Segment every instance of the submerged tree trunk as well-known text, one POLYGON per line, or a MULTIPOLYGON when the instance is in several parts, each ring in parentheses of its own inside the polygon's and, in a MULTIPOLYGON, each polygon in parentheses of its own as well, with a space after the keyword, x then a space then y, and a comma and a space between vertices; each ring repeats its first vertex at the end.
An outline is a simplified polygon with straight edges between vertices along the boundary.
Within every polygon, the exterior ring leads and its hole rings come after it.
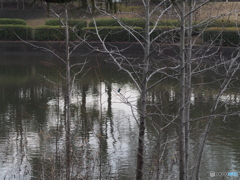
MULTIPOLYGON (((186 66, 185 85, 185 150, 184 154, 185 158, 185 166, 186 176, 185 174, 186 180, 190 178, 188 176, 189 172, 189 137, 190 117, 190 113, 191 87, 191 81, 192 77, 191 70, 192 48, 193 44, 192 43, 192 33, 193 23, 192 18, 193 20, 193 15, 194 14, 190 13, 188 19, 187 36, 186 41, 187 39, 186 46, 187 47, 186 54, 186 66)), ((188 3, 188 12, 191 12, 193 8, 194 3, 193 1, 195 0, 189 0, 188 3)))
POLYGON ((145 47, 144 52, 143 69, 142 80, 141 84, 140 109, 140 113, 139 132, 138 140, 137 161, 136 180, 142 180, 143 178, 143 174, 144 156, 144 148, 145 128, 145 124, 147 112, 146 111, 147 91, 147 76, 149 68, 149 64, 150 44, 149 25, 150 24, 149 13, 149 7, 150 3, 149 0, 147 0, 146 3, 145 11, 146 15, 145 34, 145 47))
POLYGON ((17 9, 19 9, 19 0, 16 0, 17 9))
POLYGON ((22 9, 25 10, 25 0, 22 0, 22 7, 23 5, 22 9))
POLYGON ((70 180, 70 169, 71 159, 70 155, 71 151, 70 152, 71 147, 70 130, 70 103, 71 105, 70 96, 70 92, 71 94, 70 87, 70 67, 69 42, 69 36, 68 17, 68 5, 66 2, 65 7, 65 26, 66 44, 66 81, 65 100, 65 124, 66 136, 65 134, 66 142, 66 179, 69 180, 70 180))
POLYGON ((180 75, 180 82, 179 111, 179 154, 180 158, 179 169, 179 179, 181 180, 185 180, 186 178, 186 164, 185 147, 186 149, 185 140, 185 127, 186 113, 185 108, 186 110, 185 101, 185 89, 186 82, 185 84, 186 77, 185 79, 186 74, 186 70, 185 45, 185 19, 185 1, 182 1, 181 4, 181 15, 180 20, 181 24, 180 37, 180 71, 179 69, 180 75))

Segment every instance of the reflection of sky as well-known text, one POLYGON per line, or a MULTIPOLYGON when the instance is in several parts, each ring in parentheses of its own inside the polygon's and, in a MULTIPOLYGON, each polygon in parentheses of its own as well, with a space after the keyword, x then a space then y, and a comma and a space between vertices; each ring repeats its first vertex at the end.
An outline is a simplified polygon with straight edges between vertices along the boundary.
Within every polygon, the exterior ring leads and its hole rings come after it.
MULTIPOLYGON (((109 107, 108 102, 107 83, 103 82, 95 87, 97 91, 93 91, 93 85, 89 85, 88 91, 86 93, 86 110, 91 117, 90 112, 94 107, 97 111, 102 107, 103 117, 103 123, 100 129, 100 113, 93 121, 92 127, 89 133, 89 138, 87 142, 89 151, 96 157, 100 157, 98 153, 100 148, 99 141, 99 134, 102 129, 103 136, 102 140, 106 143, 102 149, 102 158, 105 163, 102 168, 106 168, 106 174, 110 168, 112 173, 118 173, 123 171, 131 176, 135 173, 136 146, 137 142, 136 135, 138 131, 136 121, 132 114, 132 109, 137 119, 138 115, 136 109, 139 92, 132 88, 131 84, 119 84, 115 83, 111 84, 111 103, 112 117, 108 117, 107 111, 109 107), (130 101, 132 108, 128 105, 130 101), (120 92, 117 91, 121 88, 120 92)), ((31 167, 30 162, 32 156, 37 156, 41 149, 53 154, 55 150, 55 140, 54 136, 47 138, 50 131, 56 130, 59 123, 64 124, 62 115, 64 106, 64 98, 60 95, 59 102, 61 115, 57 117, 56 107, 58 100, 54 97, 49 97, 47 104, 47 122, 42 128, 43 133, 36 132, 27 126, 30 124, 23 118, 23 136, 22 140, 18 132, 13 129, 9 129, 9 134, 5 137, 0 138, 0 179, 3 179, 6 174, 6 179, 13 179, 14 175, 18 179, 29 178, 31 167)), ((209 140, 204 152, 208 162, 204 171, 213 170, 218 171, 233 169, 237 169, 240 161, 237 157, 240 153, 230 147, 232 143, 218 144, 214 144, 209 140)), ((240 95, 230 95, 226 93, 220 99, 230 104, 239 103, 240 95)), ((71 102, 79 108, 82 103, 82 94, 76 90, 72 97, 71 102)), ((59 151, 64 150, 65 145, 64 138, 64 130, 60 132, 59 145, 59 151)), ((10 105, 6 113, 1 115, 1 119, 9 119, 10 124, 15 123, 10 121, 12 112, 10 105)), ((177 92, 173 88, 170 88, 169 92, 169 101, 175 101, 177 92)), ((24 92, 20 91, 19 96, 20 99, 30 99, 30 91, 24 92)), ((78 124, 73 118, 70 124, 73 132, 78 124)), ((76 147, 81 147, 81 139, 79 136, 76 140, 76 147)), ((196 94, 193 90, 191 98, 192 103, 195 103, 196 94)), ((203 98, 207 101, 210 95, 203 92, 203 98)), ((150 136, 146 138, 148 144, 152 140, 150 136)), ((233 138, 228 136, 228 139, 233 138)), ((217 96, 213 95, 213 98, 217 96)))
MULTIPOLYGON (((208 142, 205 147, 204 152, 204 159, 203 157, 201 168, 202 176, 209 177, 211 177, 209 175, 210 171, 219 172, 236 172, 240 173, 239 161, 236 157, 237 153, 229 146, 224 146, 221 144, 213 144, 208 142)), ((223 177, 221 177, 216 177, 212 179, 219 179, 223 177)), ((226 177, 227 179, 231 179, 231 177, 226 177)), ((236 179, 236 178, 237 177, 233 178, 236 179)))
MULTIPOLYGON (((134 167, 129 164, 134 163, 135 156, 134 158, 132 154, 137 149, 132 149, 133 146, 131 142, 135 136, 136 128, 136 123, 132 115, 131 110, 127 102, 131 102, 135 109, 138 96, 138 91, 132 89, 127 85, 121 86, 121 90, 119 94, 117 91, 120 85, 116 84, 112 84, 112 105, 111 105, 113 117, 111 119, 107 119, 107 122, 103 126, 105 136, 107 145, 107 157, 101 157, 106 160, 107 160, 110 167, 105 168, 111 168, 112 173, 117 173, 119 167, 129 166, 127 168, 134 167)), ((103 112, 107 110, 108 106, 108 96, 106 90, 105 92, 106 86, 105 82, 98 86, 98 89, 100 85, 102 94, 101 98, 102 104, 100 101, 100 95, 97 97, 93 95, 87 94, 87 106, 92 105, 98 101, 98 108, 101 108, 100 103, 102 106, 103 112)), ((97 135, 99 134, 100 128, 98 123, 95 123, 89 141, 91 147, 95 150, 95 154, 99 149, 99 139, 97 135)))
MULTIPOLYGON (((132 114, 132 110, 137 118, 136 108, 138 96, 138 91, 131 88, 128 84, 120 85, 115 83, 111 85, 112 92, 111 93, 111 103, 112 117, 107 117, 108 103, 108 98, 107 87, 109 85, 103 82, 97 86, 98 92, 96 95, 90 87, 86 93, 86 103, 87 111, 93 107, 99 110, 102 108, 103 116, 103 121, 107 121, 102 126, 104 133, 104 137, 107 144, 107 157, 102 157, 108 162, 106 166, 110 166, 112 173, 117 173, 119 166, 123 167, 127 166, 127 168, 134 167, 129 164, 135 163, 135 155, 131 154, 133 153, 135 154, 136 149, 134 145, 133 147, 132 141, 136 141, 136 122, 132 114), (117 91, 121 85, 121 91, 119 92, 117 91), (131 103, 131 107, 130 107, 128 103, 131 103), (128 161, 130 157, 131 161, 128 161)), ((99 137, 100 130, 99 121, 95 121, 92 128, 90 132, 89 143, 93 154, 97 154, 99 150, 99 137)), ((57 127, 57 118, 54 109, 56 109, 57 99, 50 99, 48 102, 49 108, 48 119, 52 119, 48 123, 48 127, 57 127)), ((76 93, 72 96, 71 103, 80 106, 82 102, 81 101, 81 93, 76 93)), ((60 107, 60 112, 63 112, 64 102, 63 97, 60 97, 59 101, 60 107)), ((72 129, 74 129, 74 121, 72 121, 72 129)), ((135 171, 134 169, 131 170, 135 171)))
MULTIPOLYGON (((227 93, 223 93, 222 96, 219 97, 219 100, 224 102, 228 105, 232 105, 236 104, 235 105, 239 103, 240 101, 240 93, 238 94, 239 93, 231 94, 227 93)), ((209 97, 213 97, 211 98, 216 99, 217 97, 217 93, 206 92, 202 92, 200 93, 202 97, 203 102, 208 102, 209 98, 209 97)), ((195 100, 196 94, 200 94, 199 93, 200 92, 194 92, 194 89, 191 94, 191 102, 194 106, 196 99, 195 100)))
POLYGON ((30 179, 31 173, 31 165, 29 161, 30 160, 30 156, 40 153, 39 149, 40 141, 38 134, 33 132, 23 132, 22 137, 19 132, 15 132, 13 131, 11 132, 10 132, 7 140, 5 139, 0 139, 0 172, 0 179, 4 179, 8 180, 15 179, 30 179))

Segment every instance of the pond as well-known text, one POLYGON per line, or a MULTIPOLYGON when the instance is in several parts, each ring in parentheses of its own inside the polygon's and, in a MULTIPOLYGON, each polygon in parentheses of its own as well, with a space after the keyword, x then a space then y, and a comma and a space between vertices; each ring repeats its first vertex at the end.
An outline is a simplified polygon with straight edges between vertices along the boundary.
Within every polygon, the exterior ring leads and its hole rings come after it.
MULTIPOLYGON (((63 78, 55 71, 63 68, 59 65, 49 63, 56 60, 44 54, 6 54, 1 58, 0 75, 0 124, 1 128, 0 135, 0 179, 64 179, 65 150, 63 78)), ((139 93, 128 76, 111 65, 102 63, 105 57, 93 56, 87 57, 97 61, 90 64, 83 73, 82 79, 77 78, 73 86, 71 112, 71 121, 72 165, 71 172, 73 179, 134 179, 136 159, 138 127, 137 120, 139 115, 134 107, 138 106, 139 93)), ((204 158, 200 176, 205 180, 210 178, 209 171, 222 172, 240 172, 240 149, 239 132, 240 122, 238 115, 225 118, 220 118, 214 122, 211 132, 204 151, 204 158)), ((176 179, 178 171, 177 148, 177 128, 174 124, 169 126, 165 132, 159 135, 155 128, 163 124, 157 115, 151 121, 147 122, 146 135, 146 158, 145 179, 156 179, 156 172, 159 172, 161 179, 176 179), (165 147, 164 141, 168 141, 165 147)), ((164 98, 164 112, 173 116, 176 112, 177 90, 175 81, 167 80, 150 92, 148 96, 149 101, 161 104, 164 98)), ((197 118, 207 114, 217 93, 217 89, 209 85, 202 85, 201 88, 193 88, 191 98, 192 118, 197 118)), ((240 95, 237 87, 226 92, 221 98, 222 105, 219 111, 228 112, 239 109, 240 95)), ((191 124, 191 145, 193 149, 200 135, 202 128, 206 121, 202 120, 191 124)), ((207 81, 208 75, 193 80, 197 83, 207 81)), ((189 161, 194 162, 196 153, 192 153, 189 161)), ((151 107, 148 111, 155 111, 151 107)), ((76 59, 81 58, 75 55, 76 59)))

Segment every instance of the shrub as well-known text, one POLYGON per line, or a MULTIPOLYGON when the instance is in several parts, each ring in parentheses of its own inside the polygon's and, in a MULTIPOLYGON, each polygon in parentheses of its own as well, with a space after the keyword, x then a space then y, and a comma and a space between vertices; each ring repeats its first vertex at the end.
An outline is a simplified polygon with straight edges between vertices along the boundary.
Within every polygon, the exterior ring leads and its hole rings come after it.
MULTIPOLYGON (((75 25, 77 29, 80 29, 87 26, 87 21, 85 20, 74 19, 70 19, 68 23, 70 25, 68 26, 74 27, 75 25)), ((61 23, 59 19, 50 19, 52 20, 47 20, 45 23, 45 25, 52 26, 61 26, 61 23)))
MULTIPOLYGON (((65 29, 64 27, 54 26, 49 26, 43 25, 45 26, 38 26, 35 30, 35 40, 43 41, 46 40, 61 41, 66 39, 65 33, 65 29)), ((69 33, 70 33, 69 39, 70 37, 70 40, 75 40, 77 38, 75 34, 70 29, 69 33)))
MULTIPOLYGON (((115 26, 119 26, 118 22, 114 19, 96 19, 96 25, 101 27, 104 26, 109 26, 107 27, 115 26)), ((90 27, 94 27, 94 21, 90 21, 89 26, 90 27)))
MULTIPOLYGON (((180 35, 179 33, 180 29, 175 28, 177 27, 171 26, 157 26, 151 35, 151 39, 153 39, 157 37, 157 40, 157 41, 166 42, 175 42, 179 40, 180 35), (158 37, 156 36, 160 36, 158 37)), ((153 28, 152 26, 151 28, 153 28)))
POLYGON ((3 40, 19 40, 18 36, 19 37, 24 40, 28 40, 32 39, 32 27, 28 26, 20 25, 0 25, 0 39, 3 40))
POLYGON ((218 19, 219 20, 215 20, 207 23, 209 24, 206 26, 211 27, 235 27, 239 25, 240 23, 235 21, 226 20, 222 20, 218 19))
MULTIPOLYGON (((125 29, 120 26, 114 26, 110 27, 102 26, 103 27, 98 27, 98 31, 101 38, 105 39, 105 41, 112 42, 124 42, 128 41, 128 42, 132 41, 136 41, 134 37, 128 33, 125 29)), ((89 40, 93 41, 97 41, 99 40, 96 34, 96 31, 94 27, 90 27, 86 28, 83 28, 81 35, 83 38, 84 36, 89 40)), ((141 37, 140 35, 142 31, 142 28, 138 27, 134 27, 136 28, 132 28, 136 31, 134 34, 137 37, 141 39, 141 37)))
POLYGON ((214 41, 215 39, 215 43, 218 44, 230 46, 235 46, 239 45, 240 41, 239 29, 234 27, 227 28, 213 27, 205 30, 203 34, 203 41, 205 42, 214 41))
POLYGON ((180 27, 181 23, 180 25, 180 21, 176 20, 163 20, 159 21, 157 25, 160 26, 165 26, 172 27, 170 26, 180 27))
MULTIPOLYGON (((121 21, 128 26, 137 27, 145 28, 145 21, 143 19, 137 18, 122 18, 121 21)), ((152 25, 151 23, 150 25, 152 25)))
POLYGON ((0 24, 16 25, 26 25, 26 22, 25 21, 21 19, 17 19, 5 18, 0 18, 0 24))
POLYGON ((218 19, 218 20, 211 21, 207 21, 203 23, 200 22, 200 25, 195 28, 198 32, 202 32, 204 29, 212 27, 235 27, 239 25, 240 25, 239 22, 235 21, 223 20, 218 19))
MULTIPOLYGON (((137 18, 121 18, 120 21, 124 24, 128 26, 137 27, 139 27, 144 28, 145 26, 145 21, 143 19, 137 18)), ((113 19, 96 19, 96 25, 99 26, 109 26, 107 27, 116 26, 120 26, 117 20, 113 19)), ((89 27, 94 27, 94 23, 92 20, 89 24, 89 27)))

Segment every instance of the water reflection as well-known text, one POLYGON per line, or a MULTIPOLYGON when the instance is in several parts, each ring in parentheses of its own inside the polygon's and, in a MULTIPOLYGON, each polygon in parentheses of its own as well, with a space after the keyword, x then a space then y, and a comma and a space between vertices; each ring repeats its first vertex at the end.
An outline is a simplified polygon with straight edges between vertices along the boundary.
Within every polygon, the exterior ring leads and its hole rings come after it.
MULTIPOLYGON (((25 66, 1 65, 0 84, 0 124, 2 128, 0 132, 0 179, 36 179, 40 178, 65 179, 60 169, 64 163, 65 138, 64 125, 64 98, 62 94, 64 88, 58 75, 49 67, 27 63, 25 66), (46 78, 60 82, 55 85, 46 80, 46 78)), ((111 68, 103 66, 101 70, 94 69, 87 74, 84 79, 75 83, 72 98, 71 117, 72 146, 74 153, 72 174, 77 178, 94 179, 108 179, 112 178, 123 179, 134 179, 138 127, 137 122, 138 115, 137 110, 139 94, 127 77, 111 68)), ((146 176, 150 179, 157 178, 156 171, 160 172, 159 177, 173 179, 177 178, 177 131, 176 125, 169 126, 166 131, 160 133, 156 127, 160 127, 164 124, 164 120, 172 119, 176 113, 177 94, 178 90, 175 82, 169 80, 157 87, 149 93, 148 98, 149 104, 156 103, 168 117, 153 115, 152 121, 147 122, 146 149, 147 164, 145 168, 146 176), (162 154, 164 154, 162 160, 158 161, 162 154), (166 171, 172 173, 166 175, 166 171), (166 140, 171 143, 165 144, 166 140)), ((222 120, 214 122, 213 128, 205 150, 204 156, 205 160, 202 169, 202 177, 209 177, 209 170, 218 172, 234 170, 240 172, 239 126, 239 117, 236 115, 222 120)), ((196 118, 209 114, 209 110, 213 101, 216 97, 217 90, 212 87, 193 87, 191 101, 192 110, 191 117, 196 118)), ((221 98, 223 106, 218 110, 222 112, 230 112, 239 107, 240 93, 233 90, 224 94, 221 98)), ((193 135, 191 140, 193 147, 198 139, 206 118, 199 122, 193 122, 191 131, 193 135)), ((148 111, 154 113, 156 107, 149 105, 148 111)), ((194 154, 190 160, 194 161, 194 154)))

